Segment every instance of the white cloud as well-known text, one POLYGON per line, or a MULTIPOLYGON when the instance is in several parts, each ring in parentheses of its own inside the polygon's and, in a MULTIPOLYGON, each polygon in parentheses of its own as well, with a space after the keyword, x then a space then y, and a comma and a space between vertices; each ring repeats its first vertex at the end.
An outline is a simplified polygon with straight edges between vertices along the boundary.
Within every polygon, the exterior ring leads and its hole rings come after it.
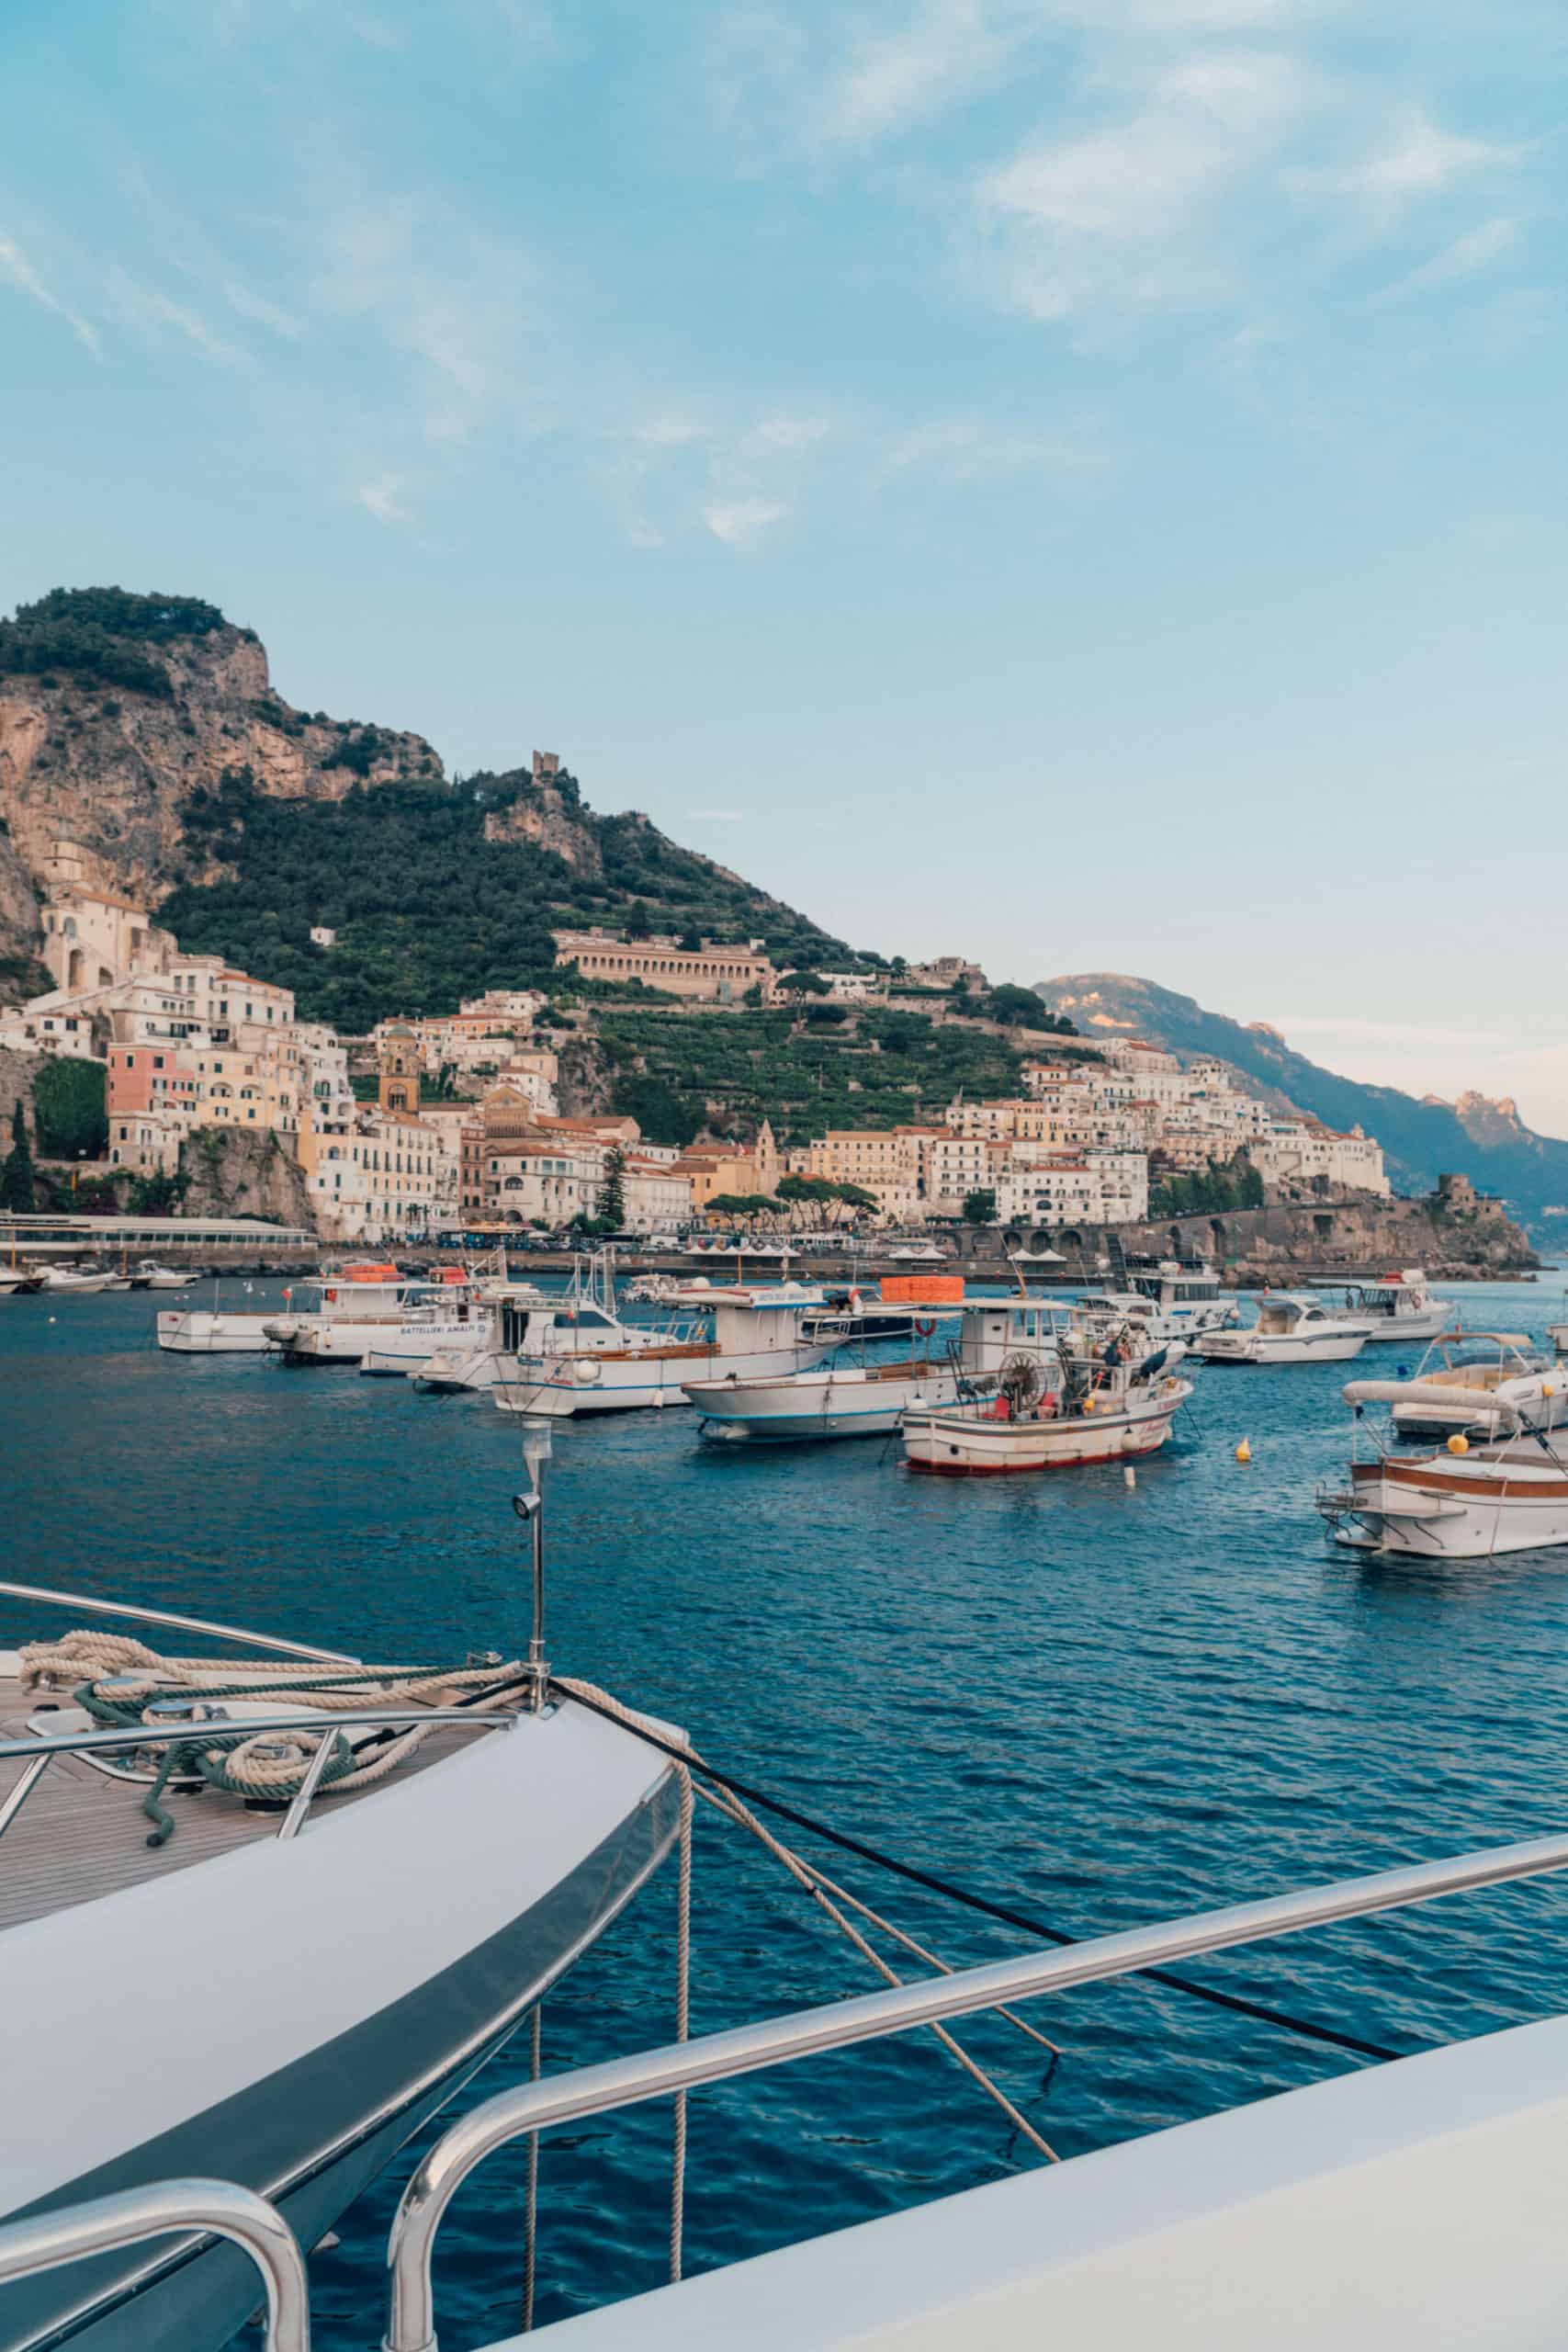
POLYGON ((1492 266, 1517 247, 1520 239, 1520 223, 1515 219, 1498 216, 1461 235, 1388 289, 1385 299, 1392 299, 1462 280, 1492 266))
POLYGON ((1150 311, 1204 308, 1234 297, 1241 278, 1240 252, 1246 227, 1226 210, 1303 124, 1320 99, 1315 77, 1290 57, 1268 51, 1202 52, 1166 67, 1118 118, 1084 135, 1036 141, 980 179, 974 195, 995 282, 1003 300, 1042 320, 1122 320, 1150 311))
POLYGON ((355 487, 354 494, 359 504, 379 523, 385 526, 407 524, 413 518, 401 495, 406 484, 402 477, 392 473, 385 473, 355 487))
POLYGON ((172 331, 210 360, 227 366, 244 364, 245 353, 214 331, 199 313, 157 288, 139 282, 117 266, 109 272, 109 291, 119 314, 130 326, 156 335, 162 331, 172 331))
POLYGON ((51 291, 13 238, 0 232, 0 281, 10 283, 40 305, 62 319, 88 351, 98 357, 100 346, 94 328, 51 291))
POLYGON ((908 21, 880 34, 860 36, 847 62, 829 84, 818 110, 818 130, 829 140, 858 142, 906 128, 950 106, 998 64, 1014 43, 1000 23, 1004 12, 982 0, 929 0, 908 21))
POLYGON ((633 514, 626 517, 624 526, 628 544, 644 550, 655 549, 665 545, 665 534, 644 516, 633 514))
POLYGON ((776 526, 785 519, 791 510, 785 502, 760 497, 712 501, 703 507, 703 519, 708 530, 724 544, 739 551, 750 551, 776 526))
POLYGON ((743 812, 735 809, 722 808, 701 808, 689 810, 687 816, 689 821, 730 823, 743 821, 743 812))
POLYGON ((302 322, 293 315, 236 281, 229 280, 223 284, 223 293, 231 307, 240 315, 266 328, 274 334, 289 340, 299 340, 305 332, 302 322))

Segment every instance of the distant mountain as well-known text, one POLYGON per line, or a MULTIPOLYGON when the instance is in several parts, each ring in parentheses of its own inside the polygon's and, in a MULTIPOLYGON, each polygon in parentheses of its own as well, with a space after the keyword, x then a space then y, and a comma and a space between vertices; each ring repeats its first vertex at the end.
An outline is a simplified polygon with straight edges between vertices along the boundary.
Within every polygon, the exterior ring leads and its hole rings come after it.
POLYGON ((1235 1067, 1280 1107, 1290 1105, 1341 1131, 1359 1125, 1382 1144, 1391 1179, 1402 1192, 1427 1192, 1445 1170, 1465 1172, 1481 1189, 1501 1194, 1517 1218, 1547 1239, 1568 1237, 1568 1142, 1539 1136, 1523 1125, 1514 1102, 1466 1092, 1454 1103, 1346 1079, 1298 1054, 1267 1023, 1242 1023, 1147 979, 1110 972, 1056 977, 1035 985, 1051 1008, 1072 1017, 1087 1041, 1141 1035, 1183 1056, 1213 1055, 1235 1067))

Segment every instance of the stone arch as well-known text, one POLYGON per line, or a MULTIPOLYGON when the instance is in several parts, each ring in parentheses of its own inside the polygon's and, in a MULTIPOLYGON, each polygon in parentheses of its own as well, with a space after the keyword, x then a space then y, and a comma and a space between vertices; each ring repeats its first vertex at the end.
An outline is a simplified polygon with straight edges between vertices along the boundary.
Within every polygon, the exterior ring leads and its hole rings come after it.
POLYGON ((70 950, 67 964, 66 984, 68 991, 76 991, 85 984, 85 951, 79 946, 70 950))
POLYGON ((1179 1261, 1182 1257, 1184 1247, 1184 1239, 1181 1227, 1178 1223, 1172 1222, 1168 1228, 1168 1240, 1170 1254, 1179 1261))

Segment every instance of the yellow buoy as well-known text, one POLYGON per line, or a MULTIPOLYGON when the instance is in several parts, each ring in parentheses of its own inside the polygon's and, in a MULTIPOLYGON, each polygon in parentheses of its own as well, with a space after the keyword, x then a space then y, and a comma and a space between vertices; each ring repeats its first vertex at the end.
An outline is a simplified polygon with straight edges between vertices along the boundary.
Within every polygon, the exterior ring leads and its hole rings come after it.
POLYGON ((1469 1452, 1469 1439, 1461 1432, 1455 1432, 1447 1440, 1447 1450, 1452 1456, 1463 1455, 1469 1452))
POLYGON ((1238 1464, 1248 1464, 1251 1459, 1251 1450, 1249 1441, 1245 1438, 1235 1447, 1235 1458, 1238 1464))

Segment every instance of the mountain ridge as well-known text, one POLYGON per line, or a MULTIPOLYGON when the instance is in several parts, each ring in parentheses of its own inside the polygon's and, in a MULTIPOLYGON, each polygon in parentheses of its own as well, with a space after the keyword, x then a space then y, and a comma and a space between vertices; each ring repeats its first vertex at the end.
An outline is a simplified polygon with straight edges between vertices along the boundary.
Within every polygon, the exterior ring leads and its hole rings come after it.
POLYGON ((1463 1171, 1482 1189, 1500 1193, 1515 1215, 1540 1235, 1562 1237, 1568 1203, 1568 1141, 1540 1136, 1524 1125, 1514 1101, 1467 1091, 1454 1102, 1352 1080, 1327 1069, 1293 1049, 1272 1024, 1212 1012, 1193 999, 1137 976, 1103 972, 1060 975, 1034 985, 1050 1008, 1072 1016, 1087 1042, 1139 1035, 1182 1055, 1211 1054, 1236 1068, 1278 1107, 1288 1106, 1341 1130, 1359 1125, 1382 1144, 1390 1177, 1399 1191, 1428 1191, 1442 1172, 1463 1171))

